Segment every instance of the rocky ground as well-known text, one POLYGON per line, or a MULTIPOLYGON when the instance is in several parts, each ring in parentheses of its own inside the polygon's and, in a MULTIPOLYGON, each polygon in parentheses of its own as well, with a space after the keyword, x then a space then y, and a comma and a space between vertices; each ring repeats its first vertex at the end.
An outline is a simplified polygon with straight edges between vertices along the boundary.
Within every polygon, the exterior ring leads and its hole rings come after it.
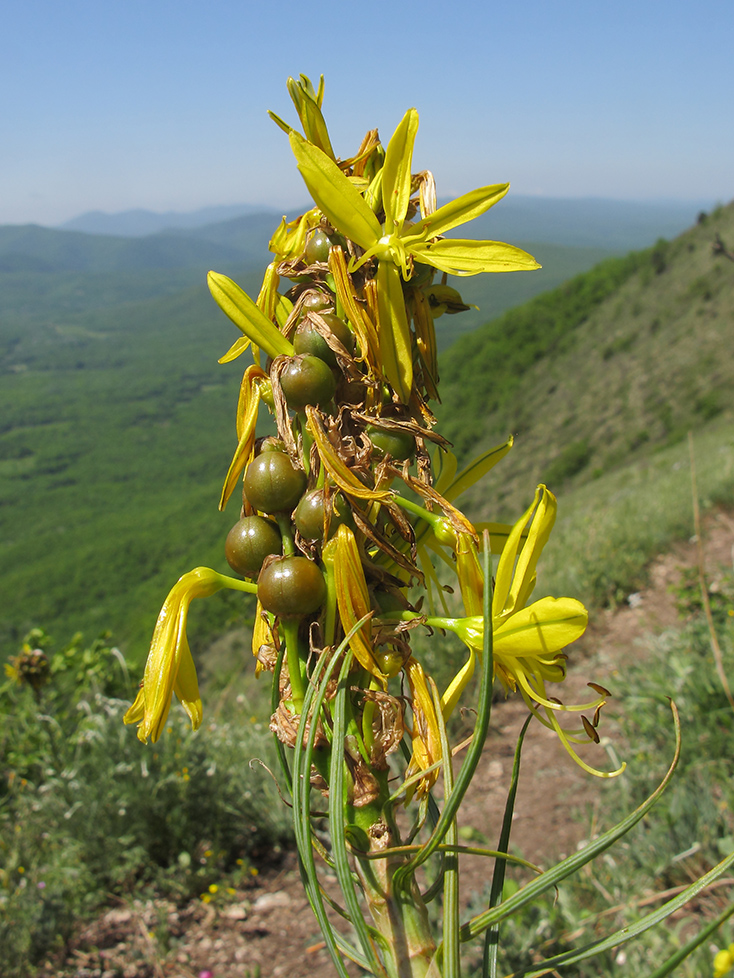
MULTIPOLYGON (((135 901, 114 906, 80 932, 64 960, 48 961, 38 975, 56 978, 306 978, 335 975, 301 885, 294 855, 254 878, 248 887, 206 904, 198 900, 182 908, 163 900, 135 901)), ((547 867, 554 858, 572 851, 593 829, 595 813, 615 783, 591 778, 570 759, 553 733, 533 723, 526 739, 513 836, 514 847, 527 859, 547 867)), ((694 542, 680 545, 653 564, 649 587, 630 598, 626 606, 601 616, 573 651, 563 695, 567 702, 582 694, 587 681, 596 681, 613 690, 615 673, 644 647, 645 636, 673 625, 679 620, 671 588, 684 568, 696 566, 697 552, 694 542)), ((495 704, 490 735, 480 768, 462 810, 461 822, 463 839, 477 839, 491 846, 498 835, 517 734, 527 712, 521 700, 514 698, 495 704)), ((709 581, 724 567, 731 568, 734 549, 734 521, 720 512, 709 519, 706 531, 706 564, 709 581)), ((462 895, 464 904, 482 891, 488 878, 487 863, 476 856, 462 864, 462 895)), ((613 724, 601 722, 602 745, 589 747, 583 754, 590 763, 609 769, 615 764, 613 724)), ((324 880, 327 889, 337 881, 327 876, 324 880)))

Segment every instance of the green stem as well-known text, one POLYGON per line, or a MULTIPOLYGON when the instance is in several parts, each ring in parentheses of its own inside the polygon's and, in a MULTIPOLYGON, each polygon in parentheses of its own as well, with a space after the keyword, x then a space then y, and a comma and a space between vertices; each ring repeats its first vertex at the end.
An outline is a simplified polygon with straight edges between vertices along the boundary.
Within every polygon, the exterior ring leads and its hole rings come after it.
POLYGON ((296 552, 295 548, 292 524, 288 513, 277 513, 275 517, 281 533, 283 545, 283 552, 284 556, 294 556, 296 552))
POLYGON ((305 662, 301 656, 299 632, 299 619, 280 619, 280 627, 286 647, 286 655, 293 702, 294 712, 298 714, 302 711, 305 692, 305 662))
POLYGON ((442 515, 430 512, 418 504, 401 496, 397 492, 392 500, 408 512, 429 524, 437 540, 441 543, 454 549, 456 545, 456 533, 448 520, 442 515))

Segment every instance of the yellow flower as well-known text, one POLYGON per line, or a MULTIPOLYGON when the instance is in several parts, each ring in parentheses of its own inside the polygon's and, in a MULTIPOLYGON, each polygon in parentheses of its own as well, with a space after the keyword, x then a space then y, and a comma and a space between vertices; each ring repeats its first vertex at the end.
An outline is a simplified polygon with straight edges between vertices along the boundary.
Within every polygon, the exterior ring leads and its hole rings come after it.
POLYGON ((446 232, 484 213, 507 193, 509 184, 498 184, 479 188, 427 214, 413 226, 406 221, 412 187, 411 171, 413 148, 418 127, 418 112, 409 108, 387 146, 379 178, 385 220, 382 226, 368 201, 330 155, 312 140, 290 129, 289 137, 299 170, 314 201, 333 226, 363 249, 363 257, 351 261, 349 271, 354 271, 371 258, 378 259, 377 279, 380 353, 384 373, 405 404, 409 399, 413 377, 411 339, 400 275, 406 280, 410 278, 414 260, 444 272, 457 275, 532 269, 540 267, 533 257, 516 247, 500 242, 442 238, 446 232))
POLYGON ((142 686, 133 704, 123 717, 126 724, 139 723, 137 737, 146 744, 149 736, 156 742, 165 726, 174 691, 191 721, 193 730, 198 728, 202 719, 202 708, 195 666, 190 651, 186 634, 186 625, 190 602, 196 598, 207 597, 224 587, 253 592, 257 589, 255 585, 223 576, 208 568, 199 567, 182 576, 170 591, 158 616, 146 664, 142 686))
MULTIPOLYGON (((567 751, 585 770, 600 776, 613 776, 592 769, 576 755, 569 743, 598 739, 595 730, 598 713, 608 694, 601 686, 589 685, 598 694, 594 701, 568 706, 551 697, 546 690, 546 683, 564 681, 566 673, 564 648, 581 637, 587 626, 588 614, 581 602, 572 598, 545 597, 525 607, 535 585, 537 561, 549 537, 556 516, 556 499, 542 484, 537 490, 533 504, 511 529, 498 563, 492 610, 494 671, 508 691, 519 690, 532 713, 545 725, 555 730, 567 751), (582 718, 582 726, 574 731, 561 728, 557 716, 559 712, 593 711, 593 721, 582 718)), ((454 631, 470 649, 470 658, 451 683, 441 699, 445 717, 451 713, 473 673, 477 654, 483 652, 484 620, 479 614, 464 618, 427 618, 428 625, 454 631)))
POLYGON ((734 967, 734 944, 730 944, 729 947, 720 951, 715 955, 713 965, 714 965, 713 978, 724 978, 734 967))

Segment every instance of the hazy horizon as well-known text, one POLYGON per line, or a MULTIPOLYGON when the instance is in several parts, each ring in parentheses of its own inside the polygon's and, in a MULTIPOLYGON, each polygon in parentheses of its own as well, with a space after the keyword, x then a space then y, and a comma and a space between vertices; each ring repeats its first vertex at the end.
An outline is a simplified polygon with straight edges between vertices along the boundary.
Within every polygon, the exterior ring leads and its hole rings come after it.
MULTIPOLYGON (((305 211, 310 204, 304 195, 303 199, 293 206, 281 206, 277 204, 229 203, 206 204, 189 209, 155 209, 135 206, 119 210, 86 209, 72 214, 54 223, 37 221, 14 221, 2 222, 0 226, 18 226, 33 225, 56 230, 66 230, 77 221, 88 218, 96 218, 113 220, 135 215, 142 215, 158 218, 184 219, 204 215, 211 215, 211 221, 202 221, 194 225, 182 224, 182 228, 220 222, 249 214, 266 213, 276 215, 305 211), (214 216, 217 211, 237 212, 229 216, 214 216)), ((505 206, 513 203, 539 201, 608 204, 612 205, 668 208, 695 211, 699 209, 707 210, 720 204, 725 204, 730 201, 712 197, 686 198, 660 197, 639 198, 607 197, 594 195, 511 194, 504 201, 505 206)))

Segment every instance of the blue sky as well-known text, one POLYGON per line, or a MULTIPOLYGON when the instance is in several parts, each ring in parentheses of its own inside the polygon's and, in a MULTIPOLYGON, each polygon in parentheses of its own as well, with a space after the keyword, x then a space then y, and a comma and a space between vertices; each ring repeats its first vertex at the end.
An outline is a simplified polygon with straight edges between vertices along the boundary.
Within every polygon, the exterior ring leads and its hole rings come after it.
POLYGON ((527 0, 523 3, 375 0, 371 3, 211 0, 5 0, 0 43, 0 223, 58 223, 88 209, 190 210, 210 205, 250 202, 288 208, 307 200, 285 138, 265 114, 268 107, 296 122, 284 84, 289 74, 326 75, 325 112, 337 153, 350 156, 366 130, 377 125, 385 142, 405 110, 415 104, 421 117, 414 167, 433 169, 441 197, 508 179, 517 194, 726 201, 734 197, 734 2, 718 0, 695 6, 692 0, 584 0, 527 0))

